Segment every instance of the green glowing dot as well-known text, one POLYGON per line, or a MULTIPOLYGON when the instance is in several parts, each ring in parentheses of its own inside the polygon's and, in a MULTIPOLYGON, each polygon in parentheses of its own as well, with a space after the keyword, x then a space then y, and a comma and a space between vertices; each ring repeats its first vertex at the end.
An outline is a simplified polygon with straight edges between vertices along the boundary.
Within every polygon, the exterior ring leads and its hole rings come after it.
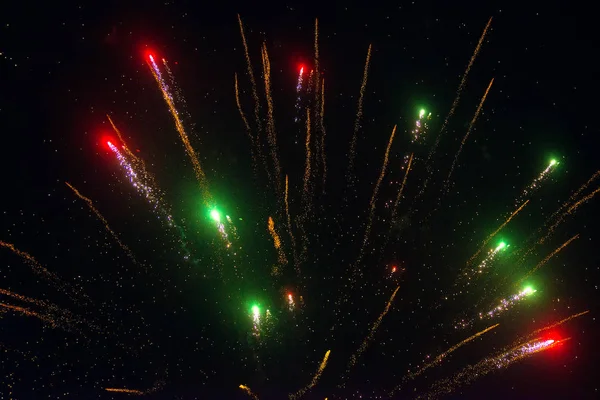
POLYGON ((502 249, 506 247, 506 243, 504 242, 500 242, 497 248, 497 250, 498 250, 502 249))
POLYGON ((422 117, 423 119, 423 115, 424 116, 426 111, 423 109, 421 109, 419 115, 420 120, 422 117))
POLYGON ((552 166, 558 164, 558 162, 554 159, 553 158, 550 162, 550 166, 552 166))
POLYGON ((258 306, 257 305, 253 305, 255 306, 252 306, 252 312, 254 316, 258 316, 260 314, 260 310, 258 306))
POLYGON ((529 295, 534 293, 535 292, 537 291, 535 290, 530 286, 528 286, 524 288, 523 292, 525 295, 529 295))
POLYGON ((218 210, 214 209, 213 208, 210 213, 211 218, 216 222, 220 222, 220 214, 218 210))

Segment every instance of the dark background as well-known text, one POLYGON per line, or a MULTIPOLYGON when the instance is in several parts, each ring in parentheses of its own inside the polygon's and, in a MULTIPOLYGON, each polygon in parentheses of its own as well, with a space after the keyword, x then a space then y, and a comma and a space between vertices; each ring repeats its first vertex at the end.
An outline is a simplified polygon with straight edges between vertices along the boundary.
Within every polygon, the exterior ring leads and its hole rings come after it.
MULTIPOLYGON (((0 122, 3 138, 0 238, 27 252, 67 282, 82 285, 92 302, 78 306, 6 249, 0 249, 1 288, 55 304, 103 327, 103 334, 84 327, 84 334, 45 326, 37 319, 11 313, 0 314, 2 398, 124 398, 124 394, 107 394, 105 386, 146 390, 162 379, 166 383, 154 398, 245 398, 237 386, 244 382, 263 398, 283 398, 309 383, 326 350, 331 349, 330 363, 309 398, 342 397, 362 393, 364 399, 385 393, 428 355, 433 357, 486 325, 458 332, 451 326, 456 317, 488 310, 499 297, 515 292, 509 284, 577 232, 581 236, 531 278, 537 295, 499 318, 500 327, 465 348, 399 393, 401 399, 423 394, 432 383, 482 359, 545 324, 589 308, 589 314, 551 332, 558 337, 572 337, 565 345, 486 376, 452 394, 465 398, 594 398, 598 393, 597 369, 598 209, 595 199, 580 208, 521 266, 508 256, 480 286, 447 308, 432 307, 482 241, 514 208, 513 201, 554 156, 562 164, 531 198, 531 204, 500 234, 517 250, 598 167, 597 70, 594 14, 582 4, 554 2, 522 3, 505 7, 457 2, 356 3, 339 6, 307 2, 264 5, 165 1, 42 4, 14 2, 0 10, 0 122), (311 254, 302 266, 304 288, 290 269, 277 281, 269 273, 277 258, 265 225, 268 215, 276 216, 274 195, 263 176, 253 177, 249 142, 235 104, 233 78, 238 73, 244 110, 251 121, 253 104, 236 14, 242 16, 261 95, 260 46, 265 39, 271 60, 276 125, 283 171, 289 175, 292 214, 299 214, 304 160, 304 133, 294 121, 298 65, 312 65, 314 18, 319 18, 320 64, 325 81, 328 176, 326 195, 316 197, 317 211, 307 226, 311 254), (220 208, 234 217, 243 249, 235 258, 224 250, 210 225, 190 163, 144 58, 147 50, 168 60, 187 104, 185 122, 220 208), (112 135, 105 114, 110 113, 129 145, 145 160, 186 232, 194 261, 184 261, 175 235, 158 221, 143 198, 133 190, 103 140, 112 135), (399 124, 389 169, 378 199, 372 239, 362 266, 366 278, 354 290, 338 322, 332 307, 358 253, 369 202, 393 124, 399 124), (421 105, 434 113, 425 147, 415 150, 421 162, 411 173, 401 211, 404 217, 380 259, 390 211, 383 205, 395 196, 402 158, 410 151, 409 133, 421 105), (464 69, 490 15, 494 20, 435 158, 433 184, 414 214, 407 213, 425 175, 422 162, 454 99, 464 69), (346 155, 352 134, 366 50, 371 42, 373 50, 357 156, 358 196, 341 212, 346 155), (346 391, 336 389, 347 363, 396 287, 388 268, 394 263, 406 267, 395 302, 370 346, 350 373, 346 391), (455 186, 438 211, 424 219, 437 203, 439 188, 490 78, 495 82, 454 172, 455 186), (131 262, 87 207, 63 184, 67 180, 91 200, 147 270, 131 262), (249 310, 254 301, 273 311, 275 326, 258 342, 252 338, 249 310), (284 303, 287 290, 304 297, 305 307, 289 314, 284 303), (233 264, 240 269, 241 279, 231 272, 233 264), (342 325, 333 335, 329 330, 333 323, 342 325)), ((283 219, 275 221, 290 260, 291 250, 283 219)), ((23 305, 4 295, 2 302, 23 305)))

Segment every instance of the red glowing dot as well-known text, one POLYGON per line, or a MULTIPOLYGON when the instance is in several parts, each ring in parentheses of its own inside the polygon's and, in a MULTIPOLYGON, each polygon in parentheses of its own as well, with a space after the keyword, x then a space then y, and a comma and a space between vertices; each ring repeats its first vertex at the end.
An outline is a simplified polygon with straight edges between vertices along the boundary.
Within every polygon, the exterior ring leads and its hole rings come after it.
POLYGON ((292 294, 288 294, 288 297, 291 301, 292 299, 292 294))
POLYGON ((398 267, 394 266, 392 268, 392 273, 396 272, 397 268, 398 267))

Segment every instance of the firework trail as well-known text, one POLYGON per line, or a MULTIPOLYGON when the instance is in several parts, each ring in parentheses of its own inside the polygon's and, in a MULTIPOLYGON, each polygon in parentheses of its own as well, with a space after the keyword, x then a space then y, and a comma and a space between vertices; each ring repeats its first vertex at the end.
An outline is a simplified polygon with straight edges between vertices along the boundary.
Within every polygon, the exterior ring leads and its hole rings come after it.
POLYGON ((295 123, 299 121, 299 117, 301 106, 301 92, 303 88, 304 72, 304 67, 301 67, 299 72, 296 89, 297 96, 295 108, 296 110, 296 115, 294 119, 295 123))
POLYGON ((53 284, 54 286, 62 291, 70 298, 77 303, 84 301, 89 300, 88 296, 84 294, 81 288, 72 288, 61 280, 57 275, 48 270, 37 261, 34 257, 27 253, 18 249, 12 244, 0 240, 0 246, 8 249, 18 256, 24 259, 26 263, 30 265, 34 273, 41 276, 53 284))
POLYGON ((143 160, 139 158, 132 152, 130 150, 127 146, 125 141, 123 138, 121 133, 112 120, 108 114, 106 116, 114 131, 117 135, 119 139, 122 144, 124 150, 129 157, 137 163, 139 163, 143 164, 143 160))
POLYGON ((540 262, 531 270, 516 283, 517 285, 519 284, 530 276, 534 273, 544 265, 553 257, 572 242, 573 241, 579 237, 579 234, 576 234, 576 235, 572 237, 556 249, 546 257, 540 262))
POLYGON ((291 217, 289 207, 289 186, 288 177, 286 174, 285 185, 285 193, 284 198, 287 222, 288 233, 290 237, 292 248, 294 260, 295 267, 297 275, 300 276, 299 262, 296 251, 296 244, 295 239, 292 228, 291 217))
MULTIPOLYGON (((536 290, 528 286, 522 290, 518 293, 510 297, 499 301, 499 305, 487 312, 478 314, 478 320, 491 319, 496 317, 513 306, 537 292, 536 290)), ((476 320, 466 320, 462 319, 462 320, 455 324, 455 328, 458 329, 465 328, 472 325, 476 320)))
POLYGON ((508 367, 514 363, 535 354, 552 348, 570 339, 570 338, 560 340, 548 339, 549 340, 536 339, 525 343, 515 348, 502 353, 496 356, 486 358, 474 365, 469 365, 451 378, 444 379, 434 384, 430 392, 417 398, 426 398, 439 397, 445 394, 452 392, 460 386, 468 384, 480 377, 499 369, 508 367))
POLYGON ((462 140, 461 144, 458 150, 449 172, 445 185, 445 192, 449 191, 449 187, 451 184, 450 180, 455 167, 464 145, 467 140, 474 125, 481 111, 483 105, 485 101, 491 87, 494 81, 493 77, 484 94, 470 123, 467 131, 465 135, 462 140))
POLYGON ((56 322, 51 318, 25 308, 18 306, 11 305, 0 302, 0 306, 4 309, 19 313, 26 316, 35 317, 49 324, 52 328, 56 328, 57 326, 56 322))
MULTIPOLYGON (((278 258, 279 266, 286 265, 288 262, 282 247, 280 238, 275 229, 275 225, 272 217, 268 217, 268 229, 274 242, 274 246, 278 254, 278 258)), ((274 275, 279 275, 279 267, 276 272, 274 275)))
POLYGON ((532 337, 542 332, 547 330, 552 329, 565 323, 573 319, 577 318, 586 314, 590 312, 587 309, 586 311, 575 314, 572 315, 548 326, 538 329, 531 333, 528 337, 532 337))
POLYGON ((192 163, 195 174, 201 188, 204 201, 209 206, 212 202, 212 197, 209 192, 207 180, 197 155, 191 144, 191 143, 179 116, 179 113, 175 107, 173 97, 168 86, 162 76, 161 72, 152 55, 149 55, 147 61, 150 69, 157 83, 165 101, 174 120, 176 129, 178 132, 192 163))
POLYGON ((403 191, 406 184, 407 178, 410 171, 413 159, 414 153, 411 153, 403 180, 401 186, 399 190, 396 198, 394 202, 391 217, 391 223, 392 227, 395 224, 397 215, 398 209, 399 204, 402 197, 403 191))
POLYGON ((425 365, 414 373, 410 373, 402 379, 402 383, 392 390, 387 396, 393 396, 396 391, 401 390, 401 386, 407 382, 414 379, 430 368, 438 365, 450 354, 471 341, 488 332, 496 328, 499 324, 495 324, 467 338, 455 345, 450 348, 436 357, 433 361, 425 365))
POLYGON ((558 210, 553 213, 549 219, 550 220, 551 220, 558 215, 571 203, 580 195, 583 190, 587 189, 591 183, 600 177, 600 170, 597 170, 592 176, 589 180, 580 187, 578 189, 558 210))
POLYGON ((559 163, 554 159, 552 159, 547 167, 534 179, 532 183, 525 188, 520 196, 516 199, 515 205, 519 203, 525 197, 530 195, 535 192, 548 177, 550 173, 554 170, 559 163))
POLYGON ((281 191, 281 185, 280 178, 281 174, 280 165, 277 153, 277 144, 274 115, 274 109, 271 86, 271 71, 269 58, 267 50, 266 43, 263 42, 262 51, 263 72, 265 88, 265 93, 267 101, 267 109, 268 113, 267 126, 267 139, 268 139, 271 156, 273 161, 275 177, 274 176, 275 183, 275 187, 278 199, 280 199, 281 191))
POLYGON ((325 191, 327 172, 326 156, 325 147, 325 140, 326 132, 324 124, 325 103, 325 99, 324 90, 325 92, 324 84, 325 80, 323 77, 321 87, 321 101, 320 105, 321 107, 319 117, 319 123, 321 131, 321 142, 320 146, 321 156, 321 160, 323 171, 323 180, 322 178, 323 191, 325 191))
POLYGON ((144 395, 145 393, 144 391, 122 388, 105 388, 105 391, 110 392, 121 393, 135 395, 144 395))
POLYGON ((319 19, 315 18, 315 22, 314 43, 314 69, 317 73, 317 77, 318 76, 319 66, 319 54, 318 37, 319 39, 318 30, 318 20, 319 19))
MULTIPOLYGON (((388 142, 380 175, 377 181, 371 198, 369 212, 365 233, 359 254, 358 258, 354 266, 354 272, 360 271, 360 267, 359 264, 363 257, 365 248, 369 239, 370 233, 372 226, 373 219, 375 211, 376 201, 379 189, 384 177, 387 167, 389 159, 389 155, 390 151, 396 131, 396 126, 394 126, 388 142)), ((362 275, 362 272, 359 273, 362 275)))
POLYGON ((446 117, 434 144, 427 156, 426 163, 428 174, 417 196, 418 199, 423 195, 429 181, 431 179, 434 172, 432 167, 431 162, 439 144, 441 138, 446 129, 449 120, 453 115, 459 103, 460 98, 466 84, 469 73, 481 49, 482 45, 492 21, 492 17, 490 17, 479 40, 477 45, 466 69, 462 77, 461 81, 457 90, 455 99, 447 116, 446 117))
POLYGON ((239 386, 240 390, 241 389, 249 396, 254 400, 259 400, 259 397, 251 391, 251 390, 248 386, 241 384, 239 386))
POLYGON ((349 186, 353 183, 353 179, 352 179, 354 167, 354 162, 356 154, 356 149, 358 136, 358 132, 360 128, 360 124, 363 112, 363 103, 364 97, 367 81, 371 55, 371 50, 372 46, 369 45, 363 74, 363 78, 360 90, 360 95, 358 100, 357 113, 355 122, 354 126, 354 130, 351 142, 350 150, 348 154, 349 163, 348 168, 348 175, 347 177, 349 186))
POLYGON ((77 197, 86 202, 88 206, 95 214, 99 220, 103 223, 106 230, 113 238, 136 265, 139 265, 132 252, 126 245, 122 243, 119 237, 109 226, 107 221, 98 210, 94 207, 92 200, 84 196, 75 188, 67 182, 64 183, 74 192, 77 197))
MULTIPOLYGON (((234 74, 234 78, 235 86, 234 84, 235 91, 236 105, 237 103, 238 110, 242 119, 248 135, 250 139, 253 146, 254 146, 254 137, 247 119, 242 109, 239 94, 239 90, 237 74, 238 73, 234 74)), ((254 157, 254 153, 253 155, 253 159, 255 162, 254 157)), ((253 147, 252 150, 253 152, 253 147)))
POLYGON ((481 252, 494 237, 517 215, 529 202, 529 200, 527 200, 512 213, 504 223, 503 223, 493 232, 485 239, 481 246, 471 258, 467 262, 467 266, 472 264, 477 257, 478 257, 481 252))
POLYGON ((248 74, 250 78, 252 90, 252 94, 254 99, 255 105, 254 110, 257 127, 257 133, 256 137, 258 140, 261 130, 262 132, 262 126, 260 116, 260 101, 259 101, 257 85, 254 74, 248 48, 247 42, 245 37, 244 30, 241 18, 239 14, 237 16, 239 24, 242 41, 244 49, 247 66, 248 74))
POLYGON ((306 218, 310 212, 311 194, 312 190, 310 190, 311 162, 312 155, 311 154, 311 126, 310 111, 307 106, 306 113, 306 137, 305 146, 306 154, 305 169, 303 185, 303 199, 305 210, 306 218))
POLYGON ((293 400, 297 399, 301 397, 308 391, 314 387, 317 383, 319 379, 327 364, 330 353, 330 350, 328 350, 319 366, 318 370, 309 384, 294 394, 289 394, 289 400, 293 400))
POLYGON ((469 278, 467 279, 471 281, 471 276, 479 274, 482 274, 485 269, 495 260, 500 251, 506 250, 510 245, 508 245, 504 242, 500 242, 494 249, 490 249, 487 256, 482 260, 480 264, 469 272, 466 272, 462 275, 469 278))
POLYGON ((548 231, 547 235, 539 240, 538 244, 544 243, 550 235, 563 220, 566 216, 570 215, 575 211, 576 211, 578 207, 590 200, 600 191, 600 187, 581 199, 568 208, 566 212, 559 216, 558 220, 552 225, 548 231))
POLYGON ((381 324, 383 319, 389 311, 400 286, 397 286, 393 293, 388 301, 384 310, 379 316, 372 326, 368 334, 361 344, 357 351, 351 356, 348 364, 345 376, 342 379, 342 383, 337 387, 345 387, 345 381, 351 368, 355 365, 358 359, 361 355, 367 348, 370 343, 373 339, 378 329, 381 324))

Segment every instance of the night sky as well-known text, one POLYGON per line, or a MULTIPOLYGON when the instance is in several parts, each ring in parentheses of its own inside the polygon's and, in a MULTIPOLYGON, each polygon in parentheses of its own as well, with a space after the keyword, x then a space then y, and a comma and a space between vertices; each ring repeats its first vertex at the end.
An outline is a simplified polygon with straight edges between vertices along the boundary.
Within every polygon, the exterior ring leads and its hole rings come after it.
POLYGON ((321 376, 303 398, 386 398, 397 385, 392 398, 597 398, 598 394, 598 287, 600 283, 599 200, 592 196, 577 207, 576 203, 600 187, 597 107, 598 77, 596 20, 588 8, 556 2, 500 7, 452 2, 390 2, 338 5, 305 2, 268 4, 177 1, 13 4, 0 6, 0 126, 3 136, 0 237, 0 399, 72 398, 245 399, 244 383, 261 399, 286 399, 311 383, 327 350, 331 351, 321 376), (151 69, 150 54, 156 62, 205 177, 204 188, 151 69), (484 361, 515 348, 553 340, 549 349, 491 369, 484 361), (464 345, 412 380, 408 378, 456 344, 494 324, 501 325, 464 345), (259 100, 258 119, 237 15, 242 19, 259 100), (535 290, 493 318, 478 318, 527 287, 535 290), (455 112, 448 118, 467 67, 490 16, 492 22, 460 92, 455 112), (268 52, 273 113, 270 119, 261 52, 264 43, 268 52), (134 187, 123 165, 128 163, 153 191, 150 197, 134 187), (372 49, 360 118, 357 110, 369 44, 372 49), (534 331, 586 310, 587 314, 531 337, 534 331), (526 206, 484 246, 484 241, 526 200, 526 206), (248 132, 236 104, 234 80, 237 73, 241 109, 251 128, 248 132), (379 181, 387 145, 395 125, 396 129, 383 179, 379 181), (290 233, 284 201, 285 176, 289 178, 290 233), (470 125, 490 80, 495 79, 474 125, 470 125), (412 140, 420 110, 426 110, 418 142, 412 140), (412 163, 396 212, 393 207, 413 153, 412 163), (509 244, 485 264, 481 262, 502 242, 509 244), (278 251, 268 226, 270 216, 281 245, 278 251), (315 17, 318 21, 318 71, 315 66, 315 17), (539 263, 575 235, 575 239, 545 263, 539 263), (90 199, 99 216, 65 182, 90 199), (122 143, 108 121, 108 114, 123 136, 122 143), (108 141, 124 156, 120 164, 108 141), (297 91, 299 71, 304 67, 303 82, 297 91), (110 392, 107 388, 132 390, 128 393, 110 392), (545 178, 530 186, 547 167, 545 178), (356 152, 349 151, 356 133, 356 152))

